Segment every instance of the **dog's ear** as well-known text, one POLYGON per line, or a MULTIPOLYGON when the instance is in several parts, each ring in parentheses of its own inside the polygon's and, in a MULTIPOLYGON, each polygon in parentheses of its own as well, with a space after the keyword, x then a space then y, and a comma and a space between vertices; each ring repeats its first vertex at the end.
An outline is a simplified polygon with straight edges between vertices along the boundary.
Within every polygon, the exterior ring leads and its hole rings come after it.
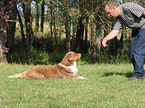
POLYGON ((69 54, 68 53, 67 58, 71 63, 72 59, 72 56, 73 55, 69 54))

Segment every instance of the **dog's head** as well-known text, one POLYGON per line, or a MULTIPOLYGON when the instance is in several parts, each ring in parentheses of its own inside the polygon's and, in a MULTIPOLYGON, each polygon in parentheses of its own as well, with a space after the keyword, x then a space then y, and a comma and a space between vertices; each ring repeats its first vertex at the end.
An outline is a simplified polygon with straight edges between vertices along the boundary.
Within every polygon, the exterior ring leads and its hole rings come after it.
POLYGON ((72 52, 68 52, 63 59, 61 63, 62 64, 66 66, 70 66, 74 65, 75 61, 81 58, 81 54, 79 53, 72 52))

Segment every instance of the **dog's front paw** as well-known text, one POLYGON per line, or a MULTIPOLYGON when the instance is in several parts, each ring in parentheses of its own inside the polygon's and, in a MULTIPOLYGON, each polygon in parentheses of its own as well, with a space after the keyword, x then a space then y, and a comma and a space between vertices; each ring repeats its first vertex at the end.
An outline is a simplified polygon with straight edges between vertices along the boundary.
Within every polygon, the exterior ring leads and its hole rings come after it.
POLYGON ((87 79, 87 78, 80 76, 79 75, 79 79, 87 79))

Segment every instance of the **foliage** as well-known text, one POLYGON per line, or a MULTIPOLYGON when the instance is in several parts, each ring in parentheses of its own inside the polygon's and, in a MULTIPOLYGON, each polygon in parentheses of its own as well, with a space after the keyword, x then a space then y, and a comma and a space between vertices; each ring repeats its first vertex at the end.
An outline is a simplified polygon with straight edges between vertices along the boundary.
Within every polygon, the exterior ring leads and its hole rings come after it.
POLYGON ((34 50, 32 51, 31 51, 27 53, 23 52, 18 52, 20 53, 14 52, 12 55, 12 61, 15 63, 26 64, 24 63, 31 64, 48 64, 49 58, 48 54, 45 52, 39 52, 35 50, 34 50))
MULTIPOLYGON (((4 41, 3 45, 9 50, 6 56, 9 63, 21 61, 21 63, 30 63, 30 60, 34 64, 46 64, 50 59, 49 55, 56 53, 56 55, 61 52, 62 55, 68 51, 73 51, 80 52, 85 56, 82 59, 82 64, 103 62, 108 63, 126 61, 118 58, 127 59, 129 58, 129 47, 131 43, 130 38, 131 33, 129 28, 126 34, 124 30, 118 34, 118 38, 116 38, 108 43, 108 48, 101 48, 101 39, 105 37, 112 29, 114 21, 113 19, 108 17, 104 9, 104 7, 108 0, 75 0, 40 0, 42 1, 36 0, 35 1, 31 0, 26 1, 24 0, 20 0, 16 2, 12 2, 14 5, 10 5, 15 9, 7 8, 7 10, 13 12, 9 12, 9 21, 16 21, 17 25, 15 31, 15 25, 11 22, 7 28, 6 32, 3 32, 4 36, 4 41), (16 14, 11 16, 11 13, 16 14), (22 58, 24 60, 17 60, 22 58), (17 15, 19 17, 13 17, 17 15), (43 57, 40 57, 41 55, 42 53, 43 57), (13 59, 10 59, 12 55, 13 59), (28 56, 32 56, 29 59, 28 56), (12 30, 11 32, 7 30, 12 30), (121 42, 126 42, 125 44, 121 42), (40 55, 37 55, 38 52, 40 55), (17 7, 13 7, 15 5, 17 7)), ((133 1, 138 3, 144 7, 145 2, 144 0, 133 0, 133 1)), ((0 1, 0 3, 8 5, 8 2, 3 2, 6 0, 0 1)), ((123 3, 127 2, 131 2, 132 0, 127 0, 123 0, 123 3)), ((55 62, 59 60, 57 60, 51 60, 55 62)))
POLYGON ((132 69, 133 69, 131 64, 118 64, 114 65, 108 64, 101 64, 97 66, 95 65, 78 65, 78 71, 79 69, 78 75, 88 78, 87 80, 73 79, 41 79, 37 80, 21 79, 8 79, 7 76, 22 72, 33 66, 31 65, 18 65, 12 64, 14 65, 0 65, 0 107, 3 108, 3 107, 28 108, 28 107, 35 108, 41 107, 46 108, 52 108, 56 107, 63 108, 67 107, 72 108, 84 108, 88 107, 93 108, 121 108, 125 107, 130 108, 144 108, 145 106, 144 102, 145 98, 143 94, 144 94, 145 90, 145 82, 144 80, 132 82, 126 80, 133 75, 132 69))
MULTIPOLYGON (((63 50, 65 49, 65 40, 63 39, 58 39, 60 38, 56 39, 59 40, 59 44, 58 49, 55 43, 54 38, 47 37, 45 38, 37 38, 34 40, 33 47, 30 52, 25 52, 22 47, 21 42, 20 40, 19 42, 19 38, 15 40, 17 40, 15 44, 15 51, 12 55, 12 63, 17 63, 26 64, 24 63, 33 64, 53 64, 61 62, 62 59, 67 52, 67 51, 63 50)), ((130 46, 128 44, 130 40, 127 38, 126 40, 124 39, 122 47, 118 48, 115 55, 110 54, 110 50, 109 52, 108 48, 103 48, 100 50, 105 50, 101 52, 99 60, 99 63, 112 63, 110 64, 117 63, 130 63, 130 59, 129 50, 130 46)), ((84 65, 85 64, 90 64, 91 62, 91 58, 90 53, 89 55, 89 49, 86 48, 88 51, 87 53, 83 53, 84 51, 84 49, 80 49, 83 51, 81 53, 82 55, 80 60, 78 60, 78 64, 84 65)))
MULTIPOLYGON (((22 64, 32 64, 36 65, 41 64, 45 65, 52 64, 56 64, 60 63, 64 56, 65 56, 66 52, 56 52, 56 51, 51 53, 33 50, 27 53, 23 52, 14 52, 12 55, 12 60, 13 62, 11 63, 22 64)), ((82 58, 77 61, 78 64, 81 65, 87 64, 91 61, 89 61, 89 56, 87 55, 83 55, 82 53, 82 58)))

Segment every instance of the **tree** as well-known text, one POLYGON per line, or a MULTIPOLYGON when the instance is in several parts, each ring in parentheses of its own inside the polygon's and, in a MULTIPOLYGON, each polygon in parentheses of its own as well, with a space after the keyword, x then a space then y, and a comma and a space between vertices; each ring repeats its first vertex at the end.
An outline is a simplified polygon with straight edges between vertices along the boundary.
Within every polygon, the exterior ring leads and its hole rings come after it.
POLYGON ((20 25, 20 29, 22 37, 21 41, 24 46, 25 46, 25 36, 24 29, 21 16, 19 11, 17 7, 16 6, 16 11, 20 25))
POLYGON ((41 36, 43 34, 44 22, 44 8, 45 0, 42 0, 41 9, 42 10, 41 13, 41 36))
POLYGON ((65 23, 66 37, 66 48, 68 52, 69 50, 70 52, 71 48, 70 45, 71 47, 71 43, 70 40, 71 42, 70 35, 70 30, 69 23, 68 18, 69 20, 68 13, 66 12, 64 13, 65 15, 66 20, 65 18, 65 23))
POLYGON ((81 43, 83 39, 84 33, 84 25, 83 20, 84 20, 86 16, 86 12, 84 10, 86 3, 85 1, 79 1, 78 4, 79 4, 79 8, 78 9, 80 13, 80 15, 78 19, 77 28, 76 36, 75 41, 75 47, 74 45, 75 51, 78 51, 76 52, 80 51, 81 43))
POLYGON ((14 40, 16 25, 16 18, 17 14, 16 16, 16 11, 17 7, 16 9, 16 3, 14 3, 13 5, 13 9, 12 7, 10 14, 9 15, 8 25, 7 30, 7 39, 6 46, 8 49, 7 56, 7 60, 10 64, 11 60, 12 62, 11 57, 12 52, 13 54, 14 48, 14 40))
POLYGON ((69 19, 70 17, 69 12, 70 14, 71 5, 71 1, 61 0, 59 4, 60 10, 63 14, 62 16, 64 19, 64 21, 65 25, 64 23, 65 27, 66 41, 66 46, 65 46, 67 51, 70 51, 71 49, 71 42, 70 29, 70 25, 71 21, 69 19), (69 5, 64 5, 67 3, 69 5))
MULTIPOLYGON (((36 1, 36 19, 35 17, 36 21, 35 19, 36 23, 36 31, 39 31, 39 4, 38 6, 39 1, 36 1)), ((42 31, 43 31, 43 30, 42 29, 42 31)))
MULTIPOLYGON (((13 13, 15 6, 16 0, 3 0, 1 1, 0 2, 0 8, 1 6, 0 15, 0 62, 6 62, 7 64, 6 56, 6 52, 8 52, 8 50, 5 45, 3 31, 6 30, 6 27, 8 27, 8 22, 7 22, 9 18, 12 18, 10 13, 13 13)), ((8 46, 11 42, 12 45, 13 41, 13 39, 12 39, 12 41, 10 41, 10 39, 8 39, 7 44, 8 42, 8 46)), ((13 37, 14 33, 14 31, 11 31, 12 35, 13 36, 9 38, 11 38, 13 38, 13 37)), ((9 31, 7 32, 9 36, 10 31, 10 29, 8 29, 9 31)), ((9 21, 9 26, 13 25, 12 22, 11 25, 9 21)), ((13 27, 16 25, 12 26, 13 27)), ((15 17, 15 14, 14 15, 15 17)), ((9 51, 10 53, 10 50, 9 51)))
POLYGON ((26 47, 27 45, 26 50, 27 52, 30 51, 31 47, 32 49, 32 40, 33 36, 32 23, 31 9, 31 2, 27 1, 29 2, 24 2, 23 5, 23 12, 25 20, 26 32, 26 47))

